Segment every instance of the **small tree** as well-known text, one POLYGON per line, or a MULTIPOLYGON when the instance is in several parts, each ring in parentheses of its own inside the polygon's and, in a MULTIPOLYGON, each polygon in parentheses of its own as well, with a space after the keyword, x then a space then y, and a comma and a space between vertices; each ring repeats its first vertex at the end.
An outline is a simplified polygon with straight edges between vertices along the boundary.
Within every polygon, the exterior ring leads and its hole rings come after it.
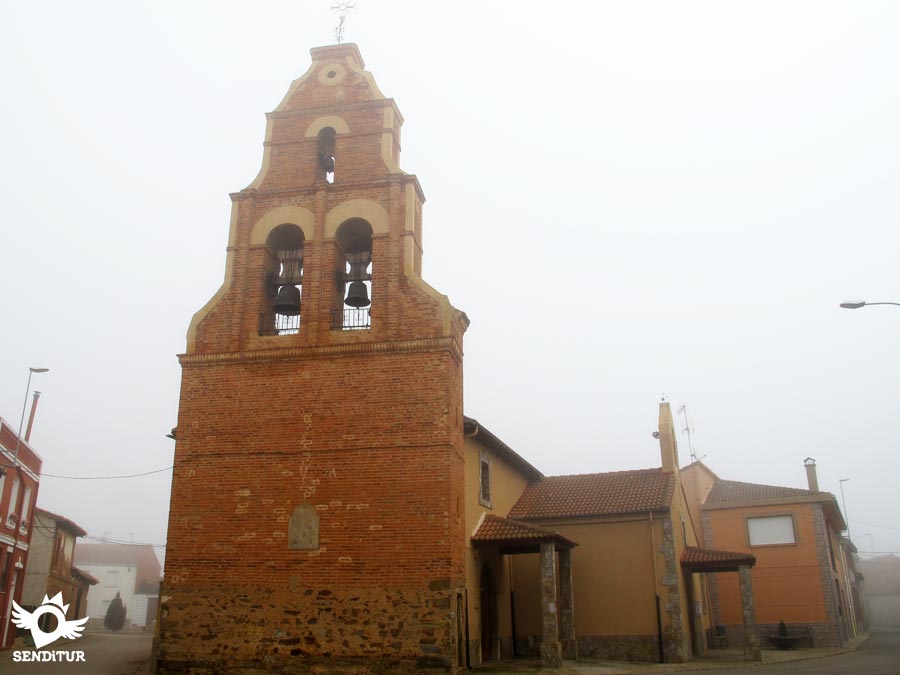
POLYGON ((114 631, 118 631, 122 629, 125 623, 126 615, 126 608, 118 592, 109 606, 104 619, 104 626, 108 629, 114 631))
POLYGON ((778 630, 778 635, 782 637, 788 637, 789 633, 786 625, 784 621, 780 619, 778 630))

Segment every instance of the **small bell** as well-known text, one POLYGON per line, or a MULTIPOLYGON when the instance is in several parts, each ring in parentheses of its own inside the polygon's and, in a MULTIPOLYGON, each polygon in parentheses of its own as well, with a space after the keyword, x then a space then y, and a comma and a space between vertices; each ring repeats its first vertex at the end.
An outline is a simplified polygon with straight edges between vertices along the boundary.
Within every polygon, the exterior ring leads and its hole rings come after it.
POLYGON ((288 316, 296 316, 300 314, 301 298, 301 293, 300 289, 292 285, 285 285, 280 288, 273 309, 276 314, 288 316))
POLYGON ((350 307, 359 308, 371 305, 368 295, 367 289, 365 283, 361 281, 354 281, 350 284, 348 293, 344 303, 350 307))

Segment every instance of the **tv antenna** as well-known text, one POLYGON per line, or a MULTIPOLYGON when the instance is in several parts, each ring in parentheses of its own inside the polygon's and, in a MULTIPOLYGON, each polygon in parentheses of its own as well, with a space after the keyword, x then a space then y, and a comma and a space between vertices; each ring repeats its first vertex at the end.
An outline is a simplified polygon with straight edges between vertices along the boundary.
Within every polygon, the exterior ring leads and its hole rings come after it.
POLYGON ((341 44, 344 37, 344 28, 347 15, 356 8, 354 3, 346 1, 342 1, 330 6, 330 10, 338 15, 338 23, 334 32, 335 40, 337 44, 341 44))
POLYGON ((700 457, 697 456, 693 445, 692 435, 694 430, 689 421, 686 407, 686 403, 678 409, 677 414, 684 414, 684 426, 681 431, 686 434, 688 439, 688 444, 690 456, 692 462, 698 461, 706 456, 700 457))

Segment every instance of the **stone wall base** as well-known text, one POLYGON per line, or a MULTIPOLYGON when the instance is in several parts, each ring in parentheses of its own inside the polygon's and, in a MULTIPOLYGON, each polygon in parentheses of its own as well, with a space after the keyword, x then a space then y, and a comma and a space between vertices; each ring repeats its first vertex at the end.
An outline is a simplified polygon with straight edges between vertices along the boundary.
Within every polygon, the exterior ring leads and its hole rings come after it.
POLYGON ((308 658, 296 659, 296 664, 286 660, 271 661, 231 662, 226 665, 221 662, 158 661, 156 672, 171 675, 269 675, 276 673, 283 675, 409 675, 415 673, 433 673, 437 675, 447 673, 451 670, 449 660, 439 658, 423 657, 417 660, 390 659, 344 658, 339 659, 319 657, 312 659, 308 658))
MULTIPOLYGON (((641 662, 659 662, 658 638, 654 635, 618 635, 616 636, 578 636, 576 641, 578 657, 641 662)), ((519 657, 534 658, 541 658, 541 638, 537 636, 524 636, 516 638, 517 652, 519 657)))
MULTIPOLYGON (((800 641, 798 647, 841 647, 840 638, 836 627, 830 624, 822 623, 786 623, 789 635, 804 636, 811 636, 811 644, 809 639, 800 641)), ((757 631, 761 648, 768 649, 773 648, 767 636, 778 634, 779 623, 772 624, 757 624, 757 631)), ((737 648, 743 646, 744 630, 743 625, 726 625, 727 643, 729 648, 737 648)))

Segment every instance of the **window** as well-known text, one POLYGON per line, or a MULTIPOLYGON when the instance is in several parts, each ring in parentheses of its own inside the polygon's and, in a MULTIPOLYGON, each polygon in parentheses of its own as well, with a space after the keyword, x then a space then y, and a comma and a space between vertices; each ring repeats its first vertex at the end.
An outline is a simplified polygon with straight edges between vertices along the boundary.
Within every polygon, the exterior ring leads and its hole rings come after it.
POLYGON ((16 527, 17 514, 14 512, 17 505, 19 486, 19 479, 14 477, 12 484, 9 501, 9 507, 7 515, 7 526, 12 528, 16 527))
POLYGON ((749 518, 747 520, 750 546, 755 546, 789 544, 796 544, 796 542, 792 515, 749 518))
POLYGON ((25 489, 24 497, 22 505, 22 513, 20 519, 20 532, 24 534, 27 532, 28 523, 27 520, 30 510, 32 490, 31 486, 27 486, 25 489))
POLYGON ((490 475, 490 460, 483 451, 480 455, 479 472, 479 503, 485 507, 492 508, 491 498, 490 475))

